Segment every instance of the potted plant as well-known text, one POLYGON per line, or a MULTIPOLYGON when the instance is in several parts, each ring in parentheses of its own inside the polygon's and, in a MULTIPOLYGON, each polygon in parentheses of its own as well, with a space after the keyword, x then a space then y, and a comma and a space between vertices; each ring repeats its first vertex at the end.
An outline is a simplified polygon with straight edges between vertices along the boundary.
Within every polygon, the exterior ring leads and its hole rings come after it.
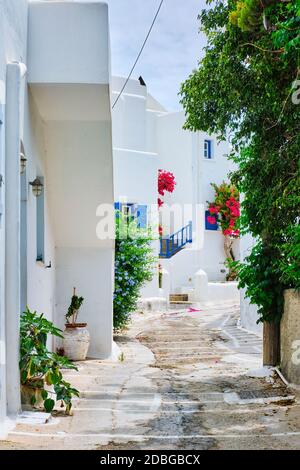
POLYGON ((25 312, 21 315, 20 324, 20 360, 19 364, 20 368, 21 396, 22 404, 38 407, 42 407, 48 412, 52 411, 57 401, 61 401, 61 405, 65 408, 66 413, 69 414, 72 406, 72 397, 79 396, 79 392, 75 389, 63 378, 62 369, 77 369, 66 357, 62 357, 48 350, 47 345, 47 337, 49 334, 56 337, 62 338, 62 332, 43 316, 31 311, 27 308, 25 312))
POLYGON ((69 308, 67 313, 65 317, 66 321, 64 334, 63 347, 65 354, 67 357, 74 361, 84 361, 86 358, 90 343, 90 335, 86 323, 77 323, 78 314, 84 300, 84 298, 76 295, 76 289, 74 286, 73 294, 69 308))

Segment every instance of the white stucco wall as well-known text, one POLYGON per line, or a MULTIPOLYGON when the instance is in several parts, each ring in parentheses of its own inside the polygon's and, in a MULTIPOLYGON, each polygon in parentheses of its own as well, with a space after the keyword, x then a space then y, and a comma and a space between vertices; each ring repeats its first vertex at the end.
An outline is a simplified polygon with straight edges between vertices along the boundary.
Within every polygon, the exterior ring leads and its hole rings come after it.
MULTIPOLYGON (((6 86, 7 64, 14 61, 25 62, 26 56, 27 12, 27 0, 0 0, 0 26, 1 30, 0 53, 0 119, 4 122, 0 127, 0 174, 3 176, 5 185, 0 188, 0 203, 2 215, 0 215, 0 437, 4 435, 8 428, 7 411, 8 406, 12 412, 16 412, 18 408, 18 403, 15 399, 14 393, 7 397, 6 392, 7 388, 14 387, 16 383, 11 382, 11 378, 6 376, 8 372, 6 352, 9 339, 6 335, 5 308, 6 295, 5 272, 4 268, 5 252, 5 190, 6 186, 5 177, 5 158, 6 148, 5 144, 6 106, 6 86)), ((18 334, 16 331, 10 341, 16 345, 18 334)), ((16 321, 17 312, 10 312, 16 321)), ((18 122, 16 122, 16 136, 19 131, 18 122)), ((15 367, 17 356, 15 351, 15 359, 13 367, 15 367)), ((17 271, 18 267, 16 264, 15 268, 17 271)))
MULTIPOLYGON (((114 170, 115 202, 125 202, 146 205, 148 209, 148 220, 157 221, 156 207, 157 201, 157 177, 159 166, 159 157, 157 153, 157 117, 166 111, 148 94, 147 87, 143 86, 136 80, 131 79, 121 97, 112 112, 113 124, 114 170)), ((141 293, 141 297, 155 297, 159 296, 158 276, 156 271, 153 281, 147 284, 141 293)), ((115 101, 124 83, 125 78, 113 77, 112 84, 113 90, 111 102, 115 101)), ((153 241, 153 251, 157 256, 159 252, 159 242, 153 241)))
MULTIPOLYGON (((130 202, 152 205, 157 203, 157 174, 160 162, 157 152, 157 117, 166 111, 149 95, 145 86, 141 86, 139 81, 131 79, 121 97, 113 110, 113 131, 114 163, 115 201, 118 202, 123 196, 130 202)), ((112 84, 113 90, 112 99, 114 103, 126 79, 118 77, 113 77, 112 84)))
MULTIPOLYGON (((204 229, 204 212, 208 201, 214 199, 214 191, 210 183, 220 184, 227 176, 233 165, 225 156, 230 152, 227 142, 218 143, 215 136, 209 136, 204 133, 193 133, 183 130, 185 119, 184 112, 168 113, 148 92, 147 87, 141 86, 138 80, 131 79, 122 94, 113 112, 114 171, 115 191, 115 202, 123 200, 148 205, 157 203, 157 170, 161 168, 174 173, 177 183, 174 193, 164 197, 165 205, 161 211, 162 223, 165 235, 174 233, 192 220, 194 233, 193 235, 194 243, 169 260, 159 260, 166 270, 170 270, 170 284, 173 291, 183 286, 192 287, 195 273, 201 268, 207 272, 209 281, 224 281, 226 276, 224 269, 225 254, 223 245, 224 238, 221 232, 208 231, 204 229), (204 142, 207 138, 213 141, 213 160, 204 159, 204 142), (170 219, 168 206, 176 205, 181 208, 175 218, 170 219)), ((116 77, 113 81, 113 101, 115 101, 124 83, 124 79, 116 77)), ((234 250, 237 257, 239 256, 239 242, 235 241, 234 250)), ((151 293, 158 295, 156 279, 151 293)), ((142 296, 149 295, 149 289, 142 292, 142 296)), ((158 245, 155 245, 156 254, 158 245)))
POLYGON ((27 20, 28 0, 0 0, 0 20, 1 30, 0 53, 0 80, 5 83, 6 79, 6 64, 13 61, 26 62, 27 25, 27 20))
POLYGON ((113 241, 102 241, 97 238, 96 231, 97 222, 96 211, 99 204, 104 203, 113 204, 111 128, 109 121, 100 122, 76 121, 71 122, 53 121, 46 124, 47 168, 50 206, 54 221, 53 227, 55 236, 57 277, 56 282, 56 292, 57 300, 55 321, 62 327, 64 323, 64 317, 70 301, 73 286, 76 286, 78 292, 86 299, 80 314, 80 321, 88 322, 92 336, 91 348, 88 354, 94 357, 107 357, 111 354, 112 331, 113 251, 113 241))
MULTIPOLYGON (((5 291, 5 266, 4 262, 5 256, 4 208, 5 203, 3 182, 0 182, 0 429, 4 426, 4 422, 6 415, 6 366, 5 347, 6 343, 5 328, 5 318, 4 314, 5 308, 5 301, 4 297, 5 291)), ((2 123, 0 126, 0 179, 4 174, 4 152, 5 148, 4 143, 4 98, 2 94, 0 97, 0 120, 2 123)), ((0 20, 1 22, 1 15, 0 20)), ((0 435, 1 437, 1 430, 0 435)))
MULTIPOLYGON (((263 323, 256 323, 259 317, 257 311, 257 306, 250 303, 249 299, 245 295, 245 291, 244 289, 240 291, 241 311, 241 326, 248 330, 252 331, 260 335, 264 334, 263 333, 263 323)), ((251 250, 255 243, 255 241, 250 235, 246 235, 241 238, 240 243, 240 252, 241 260, 243 260, 250 254, 251 250)))
MULTIPOLYGON (((147 88, 141 85, 135 80, 130 80, 126 87, 126 88, 118 102, 114 108, 112 113, 113 119, 113 142, 114 148, 123 148, 135 151, 146 151, 146 114, 147 88)), ((113 86, 112 99, 112 103, 114 103, 121 89, 125 79, 113 77, 112 86, 113 86)))
POLYGON ((52 321, 54 320, 55 299, 55 242, 53 226, 53 219, 50 215, 48 175, 47 171, 46 148, 44 126, 30 91, 29 90, 25 102, 25 126, 24 145, 26 154, 28 159, 26 173, 24 177, 27 181, 27 199, 26 203, 27 207, 27 238, 28 242, 27 247, 27 305, 32 309, 45 314, 46 318, 52 321), (44 177, 45 224, 45 263, 36 262, 37 253, 36 210, 37 199, 33 194, 31 188, 28 183, 38 177, 44 177))
POLYGON ((145 204, 149 206, 156 203, 157 195, 157 190, 156 183, 158 171, 158 155, 155 153, 137 151, 124 148, 114 148, 114 170, 115 194, 115 201, 118 202, 125 198, 128 202, 145 204))
POLYGON ((5 182, 11 210, 7 221, 14 221, 11 235, 7 224, 6 246, 4 237, 6 204, 3 186, 0 190, 0 264, 0 438, 6 433, 7 410, 14 414, 19 410, 18 327, 21 302, 62 326, 74 284, 86 300, 82 312, 82 321, 87 321, 92 331, 91 355, 95 357, 109 357, 112 346, 113 240, 99 241, 96 235, 97 218, 96 209, 100 203, 113 203, 113 173, 110 101, 110 69, 108 13, 107 5, 101 2, 59 2, 31 1, 30 6, 28 40, 29 46, 27 51, 28 0, 0 0, 1 41, 0 46, 0 119, 4 122, 0 127, 0 173, 14 178, 5 182), (45 219, 45 260, 37 263, 36 222, 36 199, 29 184, 37 176, 44 177, 45 219), (24 62, 29 73, 23 77, 26 67, 12 66, 8 106, 5 102, 7 65, 11 62, 24 62), (19 157, 20 139, 23 140, 27 161, 26 172, 19 178, 19 157), (14 266, 4 267, 4 254, 13 254, 14 266), (5 323, 5 305, 20 306, 6 315, 9 321, 5 323), (8 172, 5 167, 5 153, 9 159, 8 172), (4 278, 9 279, 9 296, 4 278), (14 298, 10 292, 15 292, 14 303, 7 301, 14 298), (5 146, 4 135, 5 126, 7 131, 5 146), (15 188, 15 198, 9 188, 15 188))
MULTIPOLYGON (((211 186, 211 182, 218 184, 228 180, 227 175, 233 168, 233 163, 226 158, 229 152, 228 142, 218 143, 215 136, 210 136, 204 133, 193 133, 183 130, 185 119, 184 112, 165 114, 158 118, 158 150, 161 168, 174 173, 177 184, 173 195, 167 195, 164 199, 168 205, 178 204, 182 207, 186 205, 192 205, 192 210, 186 210, 181 219, 177 219, 171 227, 164 223, 164 233, 173 233, 191 220, 193 221, 193 243, 188 250, 184 250, 165 263, 172 271, 170 275, 172 288, 176 290, 183 286, 190 286, 195 273, 201 268, 207 273, 209 281, 225 281, 224 267, 225 255, 223 246, 224 238, 221 231, 213 231, 205 230, 204 219, 204 212, 207 207, 207 201, 214 200, 214 190, 211 186), (213 157, 210 161, 204 158, 204 139, 212 140, 213 157)), ((239 257, 239 242, 235 241, 234 246, 235 255, 239 257)))
POLYGON ((79 321, 88 323, 91 331, 90 357, 109 358, 112 348, 112 309, 114 240, 99 240, 96 231, 98 221, 97 209, 100 204, 113 204, 113 178, 112 137, 110 103, 110 74, 108 16, 107 6, 101 2, 77 2, 33 3, 30 8, 29 21, 29 43, 28 52, 29 72, 28 79, 32 96, 43 122, 45 153, 45 171, 47 179, 47 198, 55 250, 51 254, 51 271, 55 271, 55 321, 62 329, 74 286, 85 299, 79 321))
POLYGON ((33 1, 30 6, 28 27, 30 31, 28 46, 28 66, 30 83, 93 83, 108 84, 110 76, 109 34, 108 15, 108 4, 95 0, 86 2, 77 0, 75 1, 59 1, 55 2, 39 1, 33 1))
POLYGON ((89 357, 98 358, 108 358, 112 351, 112 304, 113 282, 113 273, 112 269, 114 254, 112 249, 101 249, 94 247, 57 247, 56 252, 57 263, 56 294, 56 324, 62 328, 65 325, 64 316, 70 304, 70 296, 72 293, 73 285, 77 287, 78 294, 82 295, 85 300, 81 309, 78 321, 87 322, 91 338, 91 345, 88 353, 89 357))

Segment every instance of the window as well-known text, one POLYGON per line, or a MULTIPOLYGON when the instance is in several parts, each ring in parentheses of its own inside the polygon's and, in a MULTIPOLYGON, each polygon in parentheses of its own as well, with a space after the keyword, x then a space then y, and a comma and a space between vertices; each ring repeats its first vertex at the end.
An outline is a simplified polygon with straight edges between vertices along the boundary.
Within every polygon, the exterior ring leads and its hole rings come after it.
POLYGON ((116 211, 120 211, 127 220, 132 220, 136 219, 139 228, 147 228, 147 218, 148 220, 147 211, 147 206, 145 205, 139 205, 132 203, 115 203, 115 207, 116 211))
POLYGON ((132 220, 136 218, 136 214, 137 206, 134 204, 131 203, 121 204, 121 211, 124 217, 127 218, 128 221, 132 220))
POLYGON ((147 206, 145 205, 139 205, 137 209, 137 216, 138 224, 139 228, 144 229, 148 228, 147 227, 148 218, 147 215, 147 206))
POLYGON ((218 229, 218 225, 217 218, 215 217, 213 216, 215 219, 215 223, 211 223, 211 219, 208 218, 212 216, 211 215, 209 211, 206 211, 205 214, 205 229, 208 230, 213 231, 217 231, 218 229))
POLYGON ((204 158, 207 159, 211 159, 213 158, 212 153, 212 141, 210 140, 205 140, 204 143, 204 158))
MULTIPOLYGON (((44 191, 42 191, 41 195, 39 195, 36 199, 36 226, 37 254, 37 258, 36 260, 40 262, 44 262, 45 258, 44 247, 44 239, 45 225, 44 202, 44 191)), ((38 178, 43 182, 44 179, 41 177, 38 178)))

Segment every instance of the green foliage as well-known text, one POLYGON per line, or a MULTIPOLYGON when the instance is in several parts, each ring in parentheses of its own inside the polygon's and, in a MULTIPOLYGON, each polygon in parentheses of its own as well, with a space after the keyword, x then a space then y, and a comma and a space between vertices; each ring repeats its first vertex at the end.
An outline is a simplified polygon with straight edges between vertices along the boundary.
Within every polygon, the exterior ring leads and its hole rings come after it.
POLYGON ((74 293, 72 297, 70 307, 69 305, 68 311, 65 317, 66 317, 67 323, 69 323, 69 319, 71 318, 72 320, 72 324, 75 324, 77 320, 78 314, 78 312, 82 305, 84 300, 84 298, 80 296, 80 297, 76 295, 76 291, 74 287, 74 293))
POLYGON ((280 317, 282 310, 282 293, 285 288, 299 286, 299 272, 294 265, 299 253, 298 221, 300 202, 300 105, 294 104, 292 99, 293 83, 300 78, 300 0, 283 2, 270 0, 254 1, 207 1, 211 8, 202 11, 200 17, 202 30, 207 36, 205 55, 198 68, 181 87, 182 103, 187 115, 185 128, 195 131, 201 130, 210 133, 215 133, 224 140, 229 136, 233 146, 231 157, 238 165, 238 169, 232 176, 232 180, 244 197, 240 222, 242 233, 251 233, 259 243, 244 263, 239 265, 241 284, 245 286, 250 300, 258 305, 262 321, 280 317))
POLYGON ((135 220, 129 220, 118 212, 116 228, 115 279, 114 308, 114 329, 120 329, 126 326, 130 320, 130 313, 136 309, 140 293, 140 290, 147 281, 151 281, 153 277, 153 270, 157 261, 153 255, 153 251, 151 245, 152 239, 152 234, 147 230, 139 229, 135 220))
POLYGON ((242 1, 238 1, 236 6, 236 10, 231 12, 229 15, 229 19, 231 23, 239 27, 243 31, 252 31, 256 29, 261 23, 262 7, 262 3, 258 0, 246 0, 242 1))
POLYGON ((288 286, 293 287, 300 290, 300 225, 292 227, 287 231, 287 235, 286 239, 283 244, 283 252, 282 257, 280 263, 281 277, 281 281, 288 286))
POLYGON ((244 263, 235 262, 231 265, 237 272, 240 280, 239 285, 240 288, 245 288, 246 292, 246 296, 250 299, 250 303, 258 306, 258 311, 261 321, 279 321, 281 317, 283 306, 283 295, 284 287, 281 281, 281 274, 278 261, 280 256, 279 250, 275 247, 266 246, 263 242, 258 242, 252 250, 250 255, 246 258, 244 263))
POLYGON ((25 312, 21 315, 20 324, 20 374, 21 384, 33 389, 31 403, 34 405, 36 401, 35 394, 35 389, 38 388, 44 401, 44 409, 49 412, 54 408, 56 400, 60 400, 65 407, 68 414, 72 408, 72 396, 79 396, 79 392, 63 379, 61 369, 77 369, 67 358, 51 352, 47 348, 46 343, 48 334, 56 337, 63 338, 62 332, 43 316, 31 311, 27 308, 25 312), (54 386, 55 395, 55 399, 49 397, 50 392, 45 389, 45 384, 54 386))

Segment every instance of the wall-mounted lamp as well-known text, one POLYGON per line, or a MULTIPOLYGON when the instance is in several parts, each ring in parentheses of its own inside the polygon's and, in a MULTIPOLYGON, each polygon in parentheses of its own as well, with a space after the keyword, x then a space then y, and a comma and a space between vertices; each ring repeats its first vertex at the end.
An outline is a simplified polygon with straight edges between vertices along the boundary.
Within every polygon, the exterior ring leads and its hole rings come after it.
POLYGON ((29 183, 32 187, 33 194, 37 197, 39 197, 42 193, 44 185, 38 177, 35 177, 37 178, 33 181, 29 183))
POLYGON ((24 153, 21 152, 20 155, 20 173, 23 174, 24 174, 26 168, 27 158, 26 158, 24 153))

